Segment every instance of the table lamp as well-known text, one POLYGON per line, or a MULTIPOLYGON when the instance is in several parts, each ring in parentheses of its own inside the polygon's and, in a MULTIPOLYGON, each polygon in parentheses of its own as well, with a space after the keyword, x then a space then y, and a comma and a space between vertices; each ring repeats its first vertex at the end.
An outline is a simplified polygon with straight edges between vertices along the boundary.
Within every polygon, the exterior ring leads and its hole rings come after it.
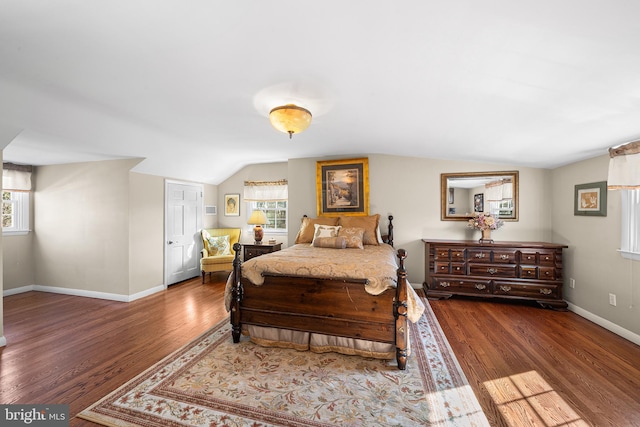
POLYGON ((267 218, 264 212, 260 210, 254 210, 251 215, 248 221, 248 224, 255 225, 254 230, 254 235, 255 243, 259 244, 262 242, 264 231, 260 225, 268 223, 267 218))

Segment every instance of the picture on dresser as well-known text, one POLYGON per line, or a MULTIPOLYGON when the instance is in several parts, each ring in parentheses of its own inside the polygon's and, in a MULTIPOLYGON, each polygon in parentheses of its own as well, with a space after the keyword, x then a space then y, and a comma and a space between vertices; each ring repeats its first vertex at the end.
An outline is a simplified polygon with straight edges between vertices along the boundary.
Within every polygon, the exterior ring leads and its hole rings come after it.
POLYGON ((574 215, 579 216, 607 216, 607 182, 604 181, 592 183, 575 185, 574 200, 574 215))

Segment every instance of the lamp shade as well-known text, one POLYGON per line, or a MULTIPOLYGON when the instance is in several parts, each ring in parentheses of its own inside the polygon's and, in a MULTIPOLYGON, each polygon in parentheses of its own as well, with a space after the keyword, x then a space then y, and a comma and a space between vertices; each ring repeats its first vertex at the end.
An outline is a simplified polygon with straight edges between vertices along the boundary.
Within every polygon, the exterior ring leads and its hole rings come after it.
POLYGON ((264 212, 260 210, 254 210, 251 215, 248 221, 248 224, 255 225, 260 225, 265 224, 268 222, 266 216, 264 212))
POLYGON ((309 127, 312 119, 312 115, 307 109, 291 104, 287 104, 287 105, 276 107, 271 110, 269 116, 271 124, 278 130, 285 133, 289 133, 290 139, 294 133, 300 133, 309 127))

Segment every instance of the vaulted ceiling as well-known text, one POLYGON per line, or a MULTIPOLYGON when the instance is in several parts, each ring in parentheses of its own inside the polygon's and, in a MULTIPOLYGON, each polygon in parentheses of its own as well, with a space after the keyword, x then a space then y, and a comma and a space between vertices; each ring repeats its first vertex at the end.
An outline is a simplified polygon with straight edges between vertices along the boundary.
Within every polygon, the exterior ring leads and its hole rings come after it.
POLYGON ((17 129, 17 137, 4 149, 4 161, 39 165, 131 157, 144 159, 133 170, 144 173, 217 184, 247 164, 275 162, 295 158, 384 153, 418 157, 470 160, 549 168, 604 154, 609 147, 640 138, 640 2, 636 0, 493 0, 323 1, 111 0, 0 0, 0 128, 17 129), (268 110, 289 101, 306 107, 314 114, 310 128, 290 139, 270 126, 268 110))

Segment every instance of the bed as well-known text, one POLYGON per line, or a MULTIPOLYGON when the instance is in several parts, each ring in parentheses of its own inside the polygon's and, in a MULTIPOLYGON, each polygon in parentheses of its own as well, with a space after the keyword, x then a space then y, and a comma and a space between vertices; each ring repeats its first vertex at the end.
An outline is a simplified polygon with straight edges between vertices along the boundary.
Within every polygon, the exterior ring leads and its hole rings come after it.
POLYGON ((249 335, 253 341, 261 345, 284 347, 320 352, 333 351, 350 354, 387 359, 395 357, 398 369, 405 369, 410 350, 408 321, 416 322, 424 310, 424 305, 408 282, 404 262, 407 255, 404 249, 393 250, 393 217, 389 215, 388 234, 383 238, 379 231, 379 215, 363 217, 313 218, 304 217, 295 244, 280 251, 253 258, 242 264, 240 258, 240 245, 235 249, 234 270, 229 277, 225 294, 225 302, 230 314, 233 342, 239 342, 241 334, 249 335))

